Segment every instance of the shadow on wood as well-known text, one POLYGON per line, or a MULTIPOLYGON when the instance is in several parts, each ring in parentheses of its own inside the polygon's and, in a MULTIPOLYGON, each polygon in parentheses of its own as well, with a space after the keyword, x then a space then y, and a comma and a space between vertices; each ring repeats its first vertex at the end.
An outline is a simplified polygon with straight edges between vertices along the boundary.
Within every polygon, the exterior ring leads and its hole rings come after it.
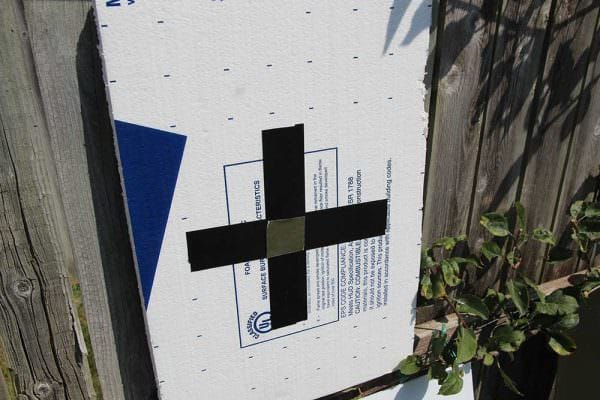
POLYGON ((90 11, 77 46, 77 68, 85 144, 98 239, 102 261, 118 359, 126 399, 156 399, 157 395, 141 301, 126 219, 120 179, 102 71, 102 64, 98 50, 98 39, 92 11, 90 11))

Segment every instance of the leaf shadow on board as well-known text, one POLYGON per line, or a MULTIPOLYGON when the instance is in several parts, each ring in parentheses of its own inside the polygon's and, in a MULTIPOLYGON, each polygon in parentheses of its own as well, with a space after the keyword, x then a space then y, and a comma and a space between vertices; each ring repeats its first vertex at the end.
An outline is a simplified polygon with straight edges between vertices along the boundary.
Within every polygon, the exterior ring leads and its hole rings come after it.
MULTIPOLYGON (((394 400, 403 400, 407 399, 416 400, 421 400, 425 399, 426 392, 430 383, 427 379, 419 378, 407 382, 401 386, 394 398, 394 400)), ((436 384, 433 380, 431 384, 436 384)))
MULTIPOLYGON (((414 14, 408 32, 400 44, 404 46, 410 44, 423 30, 428 30, 430 26, 429 9, 432 7, 431 0, 422 0, 414 14)), ((381 54, 385 54, 389 49, 392 41, 396 34, 401 22, 405 15, 412 0, 394 0, 393 4, 390 8, 390 13, 387 25, 386 32, 385 43, 381 54)))
MULTIPOLYGON (((440 125, 431 127, 428 142, 426 188, 429 180, 437 181, 436 190, 425 193, 426 214, 438 206, 450 207, 449 216, 427 234, 424 241, 429 242, 441 236, 463 233, 462 205, 453 202, 463 197, 453 194, 465 190, 465 182, 471 185, 471 203, 467 205, 471 223, 468 228, 472 236, 477 234, 479 216, 483 213, 498 210, 502 211, 525 193, 536 191, 550 174, 560 174, 565 160, 551 154, 552 146, 568 147, 571 139, 593 105, 593 93, 600 80, 598 70, 587 69, 600 56, 600 27, 588 42, 581 43, 587 37, 585 29, 595 29, 591 23, 596 22, 600 3, 587 1, 559 2, 551 9, 551 3, 544 0, 533 0, 523 3, 492 0, 469 1, 463 0, 448 0, 443 2, 433 28, 438 34, 432 71, 430 123, 440 121, 440 125), (475 170, 463 168, 464 156, 451 150, 465 151, 457 144, 472 141, 478 144, 482 163, 473 164, 475 170), (458 101, 467 120, 448 127, 441 125, 453 119, 449 116, 434 116, 447 111, 439 106, 446 106, 447 101, 458 101), (462 168, 452 179, 439 180, 441 163, 455 157, 457 165, 444 164, 443 169, 462 168), (545 163, 536 162, 545 155, 557 157, 556 171, 548 171, 545 163), (432 156, 433 149, 454 146, 443 151, 444 157, 432 156), (471 93, 470 78, 477 79, 478 86, 471 93), (453 96, 460 93, 466 85, 464 100, 453 96)), ((475 286, 483 288, 499 283, 498 269, 490 268, 483 271, 475 271, 469 279, 475 286)), ((569 157, 576 157, 578 149, 573 149, 569 157)), ((551 198, 547 204, 555 204, 558 198, 551 198)), ((524 204, 527 209, 534 209, 532 204, 524 204)), ((566 233, 554 232, 559 238, 566 233)), ((532 210, 530 220, 536 219, 532 210)), ((564 210, 559 210, 560 219, 564 210)))

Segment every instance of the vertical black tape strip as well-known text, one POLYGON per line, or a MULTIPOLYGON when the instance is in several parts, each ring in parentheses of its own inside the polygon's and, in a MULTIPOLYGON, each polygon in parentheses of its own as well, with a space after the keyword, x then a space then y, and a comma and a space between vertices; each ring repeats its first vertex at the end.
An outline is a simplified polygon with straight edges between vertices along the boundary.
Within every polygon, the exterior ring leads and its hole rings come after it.
POLYGON ((312 249, 377 236, 384 235, 387 222, 387 200, 380 200, 358 204, 315 211, 306 214, 305 237, 305 249, 312 249))
POLYGON ((236 224, 189 232, 186 233, 189 260, 192 272, 237 263, 266 258, 266 234, 267 220, 262 220, 236 224))
POLYGON ((307 319, 306 252, 298 252, 270 258, 268 262, 270 306, 271 318, 271 328, 276 329, 294 324, 307 319))
POLYGON ((262 131, 262 137, 266 218, 270 220, 297 217, 304 215, 305 211, 305 188, 304 165, 304 128, 302 124, 295 126, 262 131))

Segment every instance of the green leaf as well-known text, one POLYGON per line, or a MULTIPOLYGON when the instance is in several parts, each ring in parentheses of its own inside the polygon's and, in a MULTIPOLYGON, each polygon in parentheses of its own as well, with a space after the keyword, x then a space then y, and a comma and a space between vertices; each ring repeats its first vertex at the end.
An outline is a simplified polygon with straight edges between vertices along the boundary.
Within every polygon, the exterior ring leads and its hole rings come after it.
POLYGON ((472 359, 475 355, 477 350, 477 341, 475 333, 472 329, 460 326, 458 330, 456 342, 457 349, 456 350, 457 355, 455 361, 455 362, 460 364, 467 362, 472 359))
POLYGON ((544 243, 552 245, 552 246, 555 245, 555 240, 553 235, 552 232, 546 229, 537 227, 533 231, 533 238, 538 241, 544 243))
POLYGON ((557 305, 557 315, 564 315, 571 314, 577 312, 579 305, 577 301, 574 297, 567 295, 563 294, 562 290, 558 290, 546 297, 546 303, 553 303, 557 305))
POLYGON ((486 353, 483 358, 483 364, 486 366, 491 366, 494 362, 494 357, 492 354, 488 353, 486 353))
POLYGON ((408 376, 413 375, 421 371, 422 364, 420 358, 414 355, 410 355, 402 360, 399 364, 397 368, 399 369, 401 373, 408 376))
POLYGON ((443 395, 453 395, 458 393, 462 390, 463 384, 463 380, 460 374, 459 370, 453 368, 442 381, 438 394, 443 395))
POLYGON ((588 237, 584 234, 577 231, 573 231, 571 235, 571 237, 576 244, 578 245, 579 249, 581 252, 586 253, 588 247, 589 241, 588 237))
POLYGON ((443 237, 439 239, 435 242, 433 243, 432 247, 442 247, 447 250, 452 250, 456 245, 458 243, 465 240, 467 236, 463 235, 458 235, 460 236, 452 237, 443 237))
POLYGON ((421 249, 421 269, 428 269, 434 266, 435 262, 433 258, 430 253, 431 253, 431 250, 426 248, 421 249))
POLYGON ((488 288, 485 296, 483 300, 486 305, 490 311, 494 311, 496 307, 501 306, 504 302, 505 298, 504 294, 493 289, 489 288, 488 288))
POLYGON ((553 303, 543 302, 536 302, 535 305, 535 310, 538 314, 551 315, 556 315, 558 311, 558 307, 557 304, 553 303))
POLYGON ((444 279, 449 286, 454 287, 461 283, 462 281, 459 276, 460 270, 459 264, 455 261, 447 259, 449 260, 443 260, 441 264, 441 268, 443 273, 444 279))
POLYGON ((577 219, 581 216, 583 209, 583 201, 575 201, 570 207, 570 213, 573 218, 577 219))
POLYGON ((513 267, 519 263, 521 259, 517 256, 516 257, 515 252, 513 248, 506 256, 507 260, 512 267, 513 265, 513 267))
POLYGON ((534 290, 539 300, 543 302, 545 301, 545 295, 540 289, 538 285, 533 281, 525 276, 521 276, 521 278, 525 283, 529 287, 534 290))
POLYGON ((519 330, 515 330, 512 326, 508 325, 503 325, 496 328, 493 333, 492 338, 500 350, 506 352, 512 352, 517 351, 522 344, 525 340, 525 336, 524 332, 519 330))
POLYGON ((592 280, 587 282, 582 285, 581 290, 581 294, 584 298, 588 298, 590 293, 596 288, 600 285, 600 281, 596 280, 592 280))
POLYGON ((438 275, 440 274, 433 274, 431 277, 432 285, 433 297, 436 298, 440 298, 446 296, 446 294, 445 285, 443 279, 438 275))
POLYGON ((515 329, 520 330, 526 330, 526 329, 530 323, 530 321, 528 318, 524 317, 516 319, 512 323, 512 325, 515 329))
POLYGON ((585 209, 584 216, 587 218, 591 218, 600 217, 600 202, 597 202, 593 203, 587 203, 585 209))
POLYGON ((429 271, 428 271, 424 273, 420 283, 421 289, 421 294, 424 298, 429 300, 433 298, 433 290, 432 283, 429 271))
POLYGON ((527 286, 520 280, 514 279, 516 280, 507 280, 506 285, 512 301, 522 317, 527 312, 529 305, 529 296, 527 286))
POLYGON ((520 396, 524 396, 518 389, 514 381, 505 373, 501 367, 499 362, 498 361, 497 366, 499 371, 505 385, 509 390, 516 394, 520 396))
POLYGON ((576 349, 576 345, 572 338, 564 334, 560 333, 551 333, 548 343, 551 349, 559 355, 564 356, 572 354, 576 349))
POLYGON ((495 242, 487 241, 482 244, 481 251, 482 255, 489 261, 492 261, 493 258, 501 256, 502 252, 501 248, 495 242))
POLYGON ((489 310, 485 304, 482 299, 474 295, 466 294, 457 299, 457 308, 458 312, 465 314, 476 316, 483 319, 487 319, 489 316, 489 310))
POLYGON ((430 365, 428 372, 428 377, 431 381, 431 379, 436 379, 442 381, 447 377, 447 374, 445 365, 440 362, 435 362, 430 365))
POLYGON ((503 215, 498 213, 486 213, 481 216, 480 221, 481 225, 489 231, 493 235, 499 237, 504 237, 509 235, 510 233, 508 226, 508 222, 507 218, 503 215))
POLYGON ((580 318, 579 319, 579 314, 575 313, 571 314, 568 314, 562 317, 561 320, 556 323, 553 327, 554 329, 565 330, 569 330, 575 327, 579 324, 580 318))
POLYGON ((521 203, 517 201, 514 206, 515 206, 516 213, 517 219, 517 224, 520 230, 524 231, 526 228, 526 220, 525 209, 521 203))
POLYGON ((466 258, 460 257, 452 257, 447 259, 450 261, 456 262, 459 264, 465 264, 472 265, 478 268, 480 268, 480 266, 478 262, 475 258, 471 257, 466 258))
POLYGON ((573 296, 565 295, 561 297, 558 303, 558 315, 564 315, 571 314, 577 312, 579 305, 577 301, 573 296))

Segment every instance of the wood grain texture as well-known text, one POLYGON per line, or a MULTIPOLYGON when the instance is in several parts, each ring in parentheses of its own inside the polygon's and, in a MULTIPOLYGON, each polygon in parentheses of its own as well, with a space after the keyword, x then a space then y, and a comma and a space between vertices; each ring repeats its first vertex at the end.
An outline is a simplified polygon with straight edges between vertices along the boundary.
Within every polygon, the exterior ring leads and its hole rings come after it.
MULTIPOLYGON (((536 85, 543 60, 543 46, 551 2, 540 0, 528 0, 524 1, 507 1, 503 3, 495 44, 494 58, 490 79, 489 91, 481 94, 488 97, 485 124, 481 140, 481 156, 477 172, 470 222, 469 234, 473 239, 469 243, 472 250, 479 251, 483 238, 490 239, 479 222, 480 216, 486 212, 497 211, 505 212, 511 207, 516 198, 523 160, 529 120, 534 102, 536 85)), ((483 270, 478 278, 471 278, 471 282, 481 295, 489 287, 499 285, 500 275, 499 264, 495 263, 483 270)))
MULTIPOLYGON (((539 91, 538 107, 534 113, 534 123, 528 139, 520 200, 528 211, 527 224, 532 229, 538 227, 553 228, 555 212, 559 198, 563 175, 567 162, 581 96, 589 60, 590 48, 597 20, 598 10, 594 0, 566 0, 557 2, 549 34, 548 51, 539 91)), ((541 277, 543 260, 548 247, 531 241, 525 248, 522 269, 523 273, 538 282, 541 277)))
POLYGON ((429 245, 439 237, 460 234, 466 232, 478 151, 482 117, 486 99, 481 97, 481 93, 486 91, 492 52, 498 7, 498 2, 494 0, 479 0, 468 2, 457 0, 450 0, 441 4, 440 13, 444 13, 444 22, 443 31, 438 39, 439 63, 436 67, 435 98, 431 100, 435 107, 429 140, 430 152, 427 174, 423 229, 423 245, 429 245))
POLYGON ((76 274, 80 279, 87 319, 96 366, 104 396, 108 399, 120 400, 124 398, 107 298, 99 249, 94 226, 95 218, 92 205, 90 185, 87 172, 88 168, 83 143, 83 128, 77 78, 76 61, 77 43, 91 5, 85 1, 37 1, 25 0, 24 4, 25 16, 29 29, 36 71, 42 100, 48 123, 48 128, 70 235, 74 248, 76 274))
POLYGON ((8 396, 8 392, 5 380, 3 374, 0 373, 0 400, 9 400, 8 396))
POLYGON ((145 326, 124 211, 121 184, 119 178, 100 59, 97 48, 98 42, 91 1, 81 0, 48 0, 40 1, 24 0, 24 11, 30 34, 37 76, 57 171, 60 189, 70 236, 74 248, 75 264, 81 287, 95 363, 104 399, 148 399, 157 396, 145 326))
POLYGON ((72 303, 68 270, 73 263, 72 250, 67 232, 42 103, 40 97, 22 3, 16 0, 0 0, 0 80, 3 86, 0 101, 0 194, 2 202, 0 218, 0 337, 9 368, 13 370, 15 388, 20 399, 93 399, 85 347, 72 303))
MULTIPOLYGON (((560 191, 559 199, 554 218, 554 234, 561 246, 566 246, 570 239, 570 234, 568 210, 571 204, 577 200, 583 200, 585 196, 598 189, 600 173, 600 34, 600 23, 597 19, 593 45, 589 49, 590 62, 576 113, 575 127, 563 181, 560 191)), ((577 259, 573 258, 567 262, 557 265, 545 263, 542 277, 542 281, 550 281, 569 274, 585 267, 583 259, 578 266, 577 259)))

